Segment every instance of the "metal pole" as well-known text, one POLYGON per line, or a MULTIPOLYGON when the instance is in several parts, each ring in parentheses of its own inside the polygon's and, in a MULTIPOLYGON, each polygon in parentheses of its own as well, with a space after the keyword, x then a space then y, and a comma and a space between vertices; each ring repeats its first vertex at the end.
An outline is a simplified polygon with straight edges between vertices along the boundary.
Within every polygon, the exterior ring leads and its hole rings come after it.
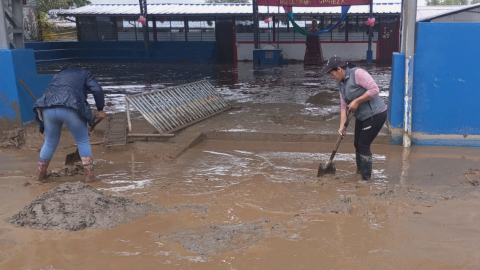
POLYGON ((130 108, 129 101, 126 97, 125 102, 126 100, 126 107, 127 117, 127 121, 128 129, 129 133, 132 132, 131 118, 130 113, 130 108))
POLYGON ((280 35, 279 37, 280 29, 280 23, 281 19, 280 14, 280 7, 278 4, 277 17, 276 19, 278 20, 277 25, 277 49, 279 49, 279 43, 280 35))
POLYGON ((258 35, 259 31, 259 26, 258 9, 257 0, 252 0, 253 14, 254 35, 254 47, 255 49, 259 49, 259 39, 258 35))
MULTIPOLYGON (((368 63, 372 63, 373 59, 372 44, 373 27, 371 26, 367 26, 369 27, 368 30, 369 33, 368 38, 368 48, 367 52, 366 61, 368 63)), ((369 19, 370 18, 372 18, 373 14, 373 0, 371 0, 370 3, 369 19)))
MULTIPOLYGON (((268 39, 269 45, 270 43, 270 20, 267 24, 268 39)), ((269 0, 267 0, 267 18, 269 19, 270 16, 269 11, 269 0)))
POLYGON ((404 108, 404 124, 403 147, 411 147, 412 123, 412 103, 413 81, 413 74, 414 60, 415 48, 416 24, 417 0, 404 0, 403 11, 405 20, 402 23, 402 30, 404 30, 404 36, 401 38, 405 39, 405 85, 404 108))
POLYGON ((149 38, 148 27, 148 23, 147 14, 148 16, 147 9, 147 0, 139 0, 140 8, 141 15, 145 18, 145 25, 143 25, 143 34, 144 38, 145 48, 147 51, 149 48, 149 38))
POLYGON ((2 0, 0 0, 0 48, 3 49, 9 49, 9 45, 8 36, 7 27, 5 19, 4 5, 4 1, 2 0))
POLYGON ((405 40, 406 42, 405 35, 406 37, 405 33, 406 29, 404 24, 407 19, 405 16, 406 12, 404 11, 405 5, 406 0, 402 0, 402 6, 401 17, 400 42, 400 53, 405 53, 405 46, 406 48, 405 40))
POLYGON ((13 35, 13 43, 16 49, 24 49, 23 20, 23 5, 22 0, 13 0, 12 3, 12 11, 13 19, 16 25, 15 24, 13 35))

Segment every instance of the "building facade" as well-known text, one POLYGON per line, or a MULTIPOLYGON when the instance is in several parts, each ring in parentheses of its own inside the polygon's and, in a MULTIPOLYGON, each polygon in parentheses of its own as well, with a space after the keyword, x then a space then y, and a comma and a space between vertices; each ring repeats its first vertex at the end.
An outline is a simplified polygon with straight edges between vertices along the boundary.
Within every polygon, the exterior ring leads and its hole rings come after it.
MULTIPOLYGON (((252 13, 252 5, 248 4, 148 4, 148 29, 150 42, 217 42, 219 62, 249 61, 253 60, 254 38, 254 25, 252 13)), ((71 10, 60 11, 59 15, 74 18, 77 26, 77 37, 79 42, 96 41, 143 41, 143 27, 138 21, 140 12, 139 5, 91 5, 71 10)), ((369 6, 352 6, 344 22, 332 31, 320 35, 324 57, 339 55, 351 60, 365 60, 368 44, 368 28, 365 23, 368 18, 369 6)), ((299 34, 294 28, 281 7, 263 7, 259 8, 259 38, 261 47, 269 44, 283 50, 283 57, 290 60, 304 60, 306 36, 299 34), (271 22, 265 23, 266 18, 271 18, 271 22)), ((400 3, 387 3, 374 3, 373 8, 376 23, 373 29, 373 43, 372 48, 375 61, 390 62, 392 53, 398 51, 399 31, 400 3)), ((299 26, 308 30, 313 19, 317 19, 320 29, 327 29, 340 19, 340 7, 303 7, 294 9, 294 20, 299 26)))

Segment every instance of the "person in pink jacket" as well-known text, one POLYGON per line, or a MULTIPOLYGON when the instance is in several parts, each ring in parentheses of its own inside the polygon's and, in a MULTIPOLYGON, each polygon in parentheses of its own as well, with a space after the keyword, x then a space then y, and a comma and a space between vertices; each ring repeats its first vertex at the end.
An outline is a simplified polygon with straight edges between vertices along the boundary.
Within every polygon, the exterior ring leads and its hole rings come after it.
POLYGON ((371 145, 385 123, 387 116, 387 107, 383 100, 379 97, 379 88, 372 77, 366 70, 356 67, 339 57, 335 56, 329 59, 323 72, 330 74, 338 83, 341 103, 341 112, 339 134, 342 135, 342 128, 347 118, 347 111, 354 114, 356 119, 355 128, 354 144, 356 152, 357 173, 360 173, 363 181, 367 181, 371 179, 372 171, 372 160, 371 145))

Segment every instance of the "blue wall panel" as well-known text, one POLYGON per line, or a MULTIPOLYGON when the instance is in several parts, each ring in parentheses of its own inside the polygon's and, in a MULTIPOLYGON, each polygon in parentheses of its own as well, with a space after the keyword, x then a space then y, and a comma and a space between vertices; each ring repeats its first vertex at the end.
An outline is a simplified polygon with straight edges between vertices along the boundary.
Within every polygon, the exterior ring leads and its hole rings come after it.
MULTIPOLYGON (((478 100, 480 100, 480 70, 478 66, 480 62, 480 23, 418 23, 416 46, 416 52, 414 60, 414 74, 412 104, 412 140, 413 144, 467 146, 480 146, 480 123, 477 119, 478 111, 478 100)), ((392 69, 392 77, 390 86, 389 109, 389 115, 388 119, 392 129, 403 129, 403 106, 404 102, 403 89, 405 66, 403 55, 395 54, 392 69)), ((392 140, 397 143, 401 142, 397 134, 392 133, 392 140)))
POLYGON ((33 105, 35 101, 17 79, 21 79, 33 94, 38 98, 43 94, 45 88, 53 77, 53 75, 37 75, 34 53, 30 48, 25 50, 0 50, 0 78, 2 82, 2 86, 0 89, 0 118, 14 123, 19 124, 34 120, 33 105))
POLYGON ((404 103, 402 102, 404 97, 405 81, 405 54, 394 53, 392 60, 392 71, 390 83, 388 105, 388 121, 392 137, 392 143, 397 144, 402 144, 403 119, 404 113, 404 103))
POLYGON ((15 73, 13 67, 13 61, 12 57, 11 50, 0 50, 0 76, 1 80, 0 97, 0 117, 2 120, 2 122, 20 122, 21 118, 20 110, 18 102, 18 96, 16 83, 15 78, 15 73))
POLYGON ((480 77, 480 69, 478 65, 480 61, 480 24, 476 23, 419 23, 418 29, 416 54, 414 65, 414 78, 412 130, 417 133, 438 134, 480 135, 480 122, 475 119, 478 114, 478 101, 480 97, 479 81, 480 77))
POLYGON ((37 62, 63 61, 70 60, 92 60, 99 61, 103 60, 134 61, 148 61, 171 62, 194 63, 207 63, 216 62, 218 51, 216 42, 150 42, 150 50, 144 50, 144 42, 133 42, 123 41, 117 42, 113 41, 111 42, 38 42, 26 43, 26 48, 34 49, 37 62))

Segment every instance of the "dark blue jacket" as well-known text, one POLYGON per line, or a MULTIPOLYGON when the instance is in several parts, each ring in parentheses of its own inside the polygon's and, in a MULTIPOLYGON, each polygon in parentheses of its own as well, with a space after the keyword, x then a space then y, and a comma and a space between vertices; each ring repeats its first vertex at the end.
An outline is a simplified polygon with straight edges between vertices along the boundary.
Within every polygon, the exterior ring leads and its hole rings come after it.
POLYGON ((33 108, 36 118, 40 125, 40 132, 43 133, 44 129, 43 121, 39 118, 39 113, 37 109, 53 107, 64 107, 71 108, 77 111, 82 118, 91 126, 93 123, 92 111, 87 101, 87 91, 90 91, 93 95, 98 111, 102 111, 104 107, 104 94, 102 88, 93 77, 90 72, 84 69, 76 67, 72 67, 64 70, 55 75, 41 97, 37 99, 33 108))

